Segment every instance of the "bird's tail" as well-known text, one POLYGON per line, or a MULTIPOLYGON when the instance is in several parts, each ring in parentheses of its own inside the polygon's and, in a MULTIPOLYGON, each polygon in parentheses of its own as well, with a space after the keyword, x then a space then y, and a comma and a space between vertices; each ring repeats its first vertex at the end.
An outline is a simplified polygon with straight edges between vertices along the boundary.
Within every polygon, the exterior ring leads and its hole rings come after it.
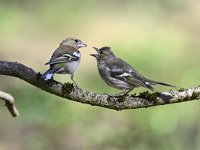
POLYGON ((45 72, 42 76, 43 79, 45 80, 49 80, 53 78, 54 73, 56 73, 57 69, 55 68, 51 68, 45 72))
POLYGON ((170 87, 175 88, 179 88, 176 86, 172 85, 161 82, 156 81, 147 79, 147 83, 148 82, 152 85, 156 85, 157 84, 170 87))

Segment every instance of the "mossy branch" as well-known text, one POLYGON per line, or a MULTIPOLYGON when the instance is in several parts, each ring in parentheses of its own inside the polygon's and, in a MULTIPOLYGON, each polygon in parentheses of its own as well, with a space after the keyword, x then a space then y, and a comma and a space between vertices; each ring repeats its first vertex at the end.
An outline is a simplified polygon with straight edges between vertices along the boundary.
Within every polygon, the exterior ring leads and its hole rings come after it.
POLYGON ((70 83, 63 84, 53 80, 47 82, 40 78, 42 74, 36 72, 32 69, 22 64, 15 62, 0 61, 0 74, 3 75, 11 76, 19 78, 45 91, 55 95, 59 96, 68 100, 76 101, 82 103, 89 104, 93 106, 97 106, 117 110, 143 108, 173 103, 177 103, 194 100, 200 99, 200 86, 187 89, 181 89, 177 91, 171 91, 159 93, 158 92, 154 93, 144 92, 139 94, 138 96, 134 95, 129 95, 122 97, 116 98, 114 99, 105 94, 99 94, 84 90, 77 87, 70 83))

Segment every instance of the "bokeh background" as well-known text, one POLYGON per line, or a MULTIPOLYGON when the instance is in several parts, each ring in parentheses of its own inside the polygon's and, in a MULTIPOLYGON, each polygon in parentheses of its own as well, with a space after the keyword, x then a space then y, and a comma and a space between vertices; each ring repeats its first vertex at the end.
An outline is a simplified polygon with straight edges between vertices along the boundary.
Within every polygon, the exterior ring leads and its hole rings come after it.
MULTIPOLYGON (((73 36, 78 37, 89 45, 87 48, 81 48, 82 60, 75 77, 76 81, 81 88, 95 92, 104 93, 115 93, 119 91, 107 86, 101 79, 98 74, 96 66, 96 62, 89 54, 95 52, 91 47, 111 46, 116 55, 124 59, 134 66, 140 73, 152 79, 169 83, 187 88, 198 85, 200 81, 199 77, 200 71, 199 65, 200 45, 200 0, 103 0, 99 1, 91 0, 62 0, 58 1, 50 0, 0 0, 0 60, 15 61, 25 64, 30 67, 39 72, 44 72, 48 67, 44 65, 49 59, 52 53, 64 38, 73 36)), ((17 106, 20 112, 21 116, 17 118, 12 118, 1 102, 0 109, 0 150, 42 150, 46 149, 51 150, 103 150, 167 150, 171 149, 182 150, 186 150, 191 149, 196 150, 200 150, 200 121, 199 117, 200 111, 200 103, 197 101, 156 107, 145 109, 129 110, 118 112, 111 110, 100 108, 65 100, 40 90, 16 78, 0 76, 0 90, 10 93, 15 97, 17 106)), ((61 82, 71 82, 69 76, 63 75, 56 75, 55 79, 61 82)), ((157 86, 156 89, 159 91, 169 90, 169 88, 157 86)), ((138 93, 147 89, 140 88, 132 91, 138 93)))

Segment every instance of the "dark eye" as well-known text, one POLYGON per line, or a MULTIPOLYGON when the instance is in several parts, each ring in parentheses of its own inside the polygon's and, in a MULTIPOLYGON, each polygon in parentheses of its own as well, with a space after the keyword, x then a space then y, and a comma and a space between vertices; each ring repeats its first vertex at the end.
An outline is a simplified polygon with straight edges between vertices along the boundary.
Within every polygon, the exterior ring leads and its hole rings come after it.
POLYGON ((75 39, 75 42, 78 43, 78 39, 75 39))

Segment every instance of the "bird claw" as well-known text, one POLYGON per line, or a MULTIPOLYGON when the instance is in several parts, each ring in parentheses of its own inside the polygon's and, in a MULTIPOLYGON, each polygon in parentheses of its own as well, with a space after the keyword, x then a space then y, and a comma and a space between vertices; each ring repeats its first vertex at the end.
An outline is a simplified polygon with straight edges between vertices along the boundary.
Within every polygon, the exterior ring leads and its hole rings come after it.
POLYGON ((122 100, 120 98, 120 96, 113 95, 109 94, 105 94, 108 95, 108 101, 111 101, 113 104, 114 102, 115 110, 120 111, 121 110, 120 107, 120 102, 122 102, 118 100, 122 100))
POLYGON ((112 95, 110 95, 106 94, 111 98, 113 99, 111 100, 113 100, 115 104, 119 103, 116 96, 112 95))
POLYGON ((121 98, 125 97, 123 96, 125 95, 118 95, 106 94, 107 95, 111 98, 112 98, 112 99, 116 105, 117 104, 120 102, 121 102, 121 98))
POLYGON ((79 88, 79 86, 75 83, 73 84, 75 88, 76 87, 79 88))
POLYGON ((80 88, 79 87, 74 80, 72 80, 73 82, 74 87, 80 88))

